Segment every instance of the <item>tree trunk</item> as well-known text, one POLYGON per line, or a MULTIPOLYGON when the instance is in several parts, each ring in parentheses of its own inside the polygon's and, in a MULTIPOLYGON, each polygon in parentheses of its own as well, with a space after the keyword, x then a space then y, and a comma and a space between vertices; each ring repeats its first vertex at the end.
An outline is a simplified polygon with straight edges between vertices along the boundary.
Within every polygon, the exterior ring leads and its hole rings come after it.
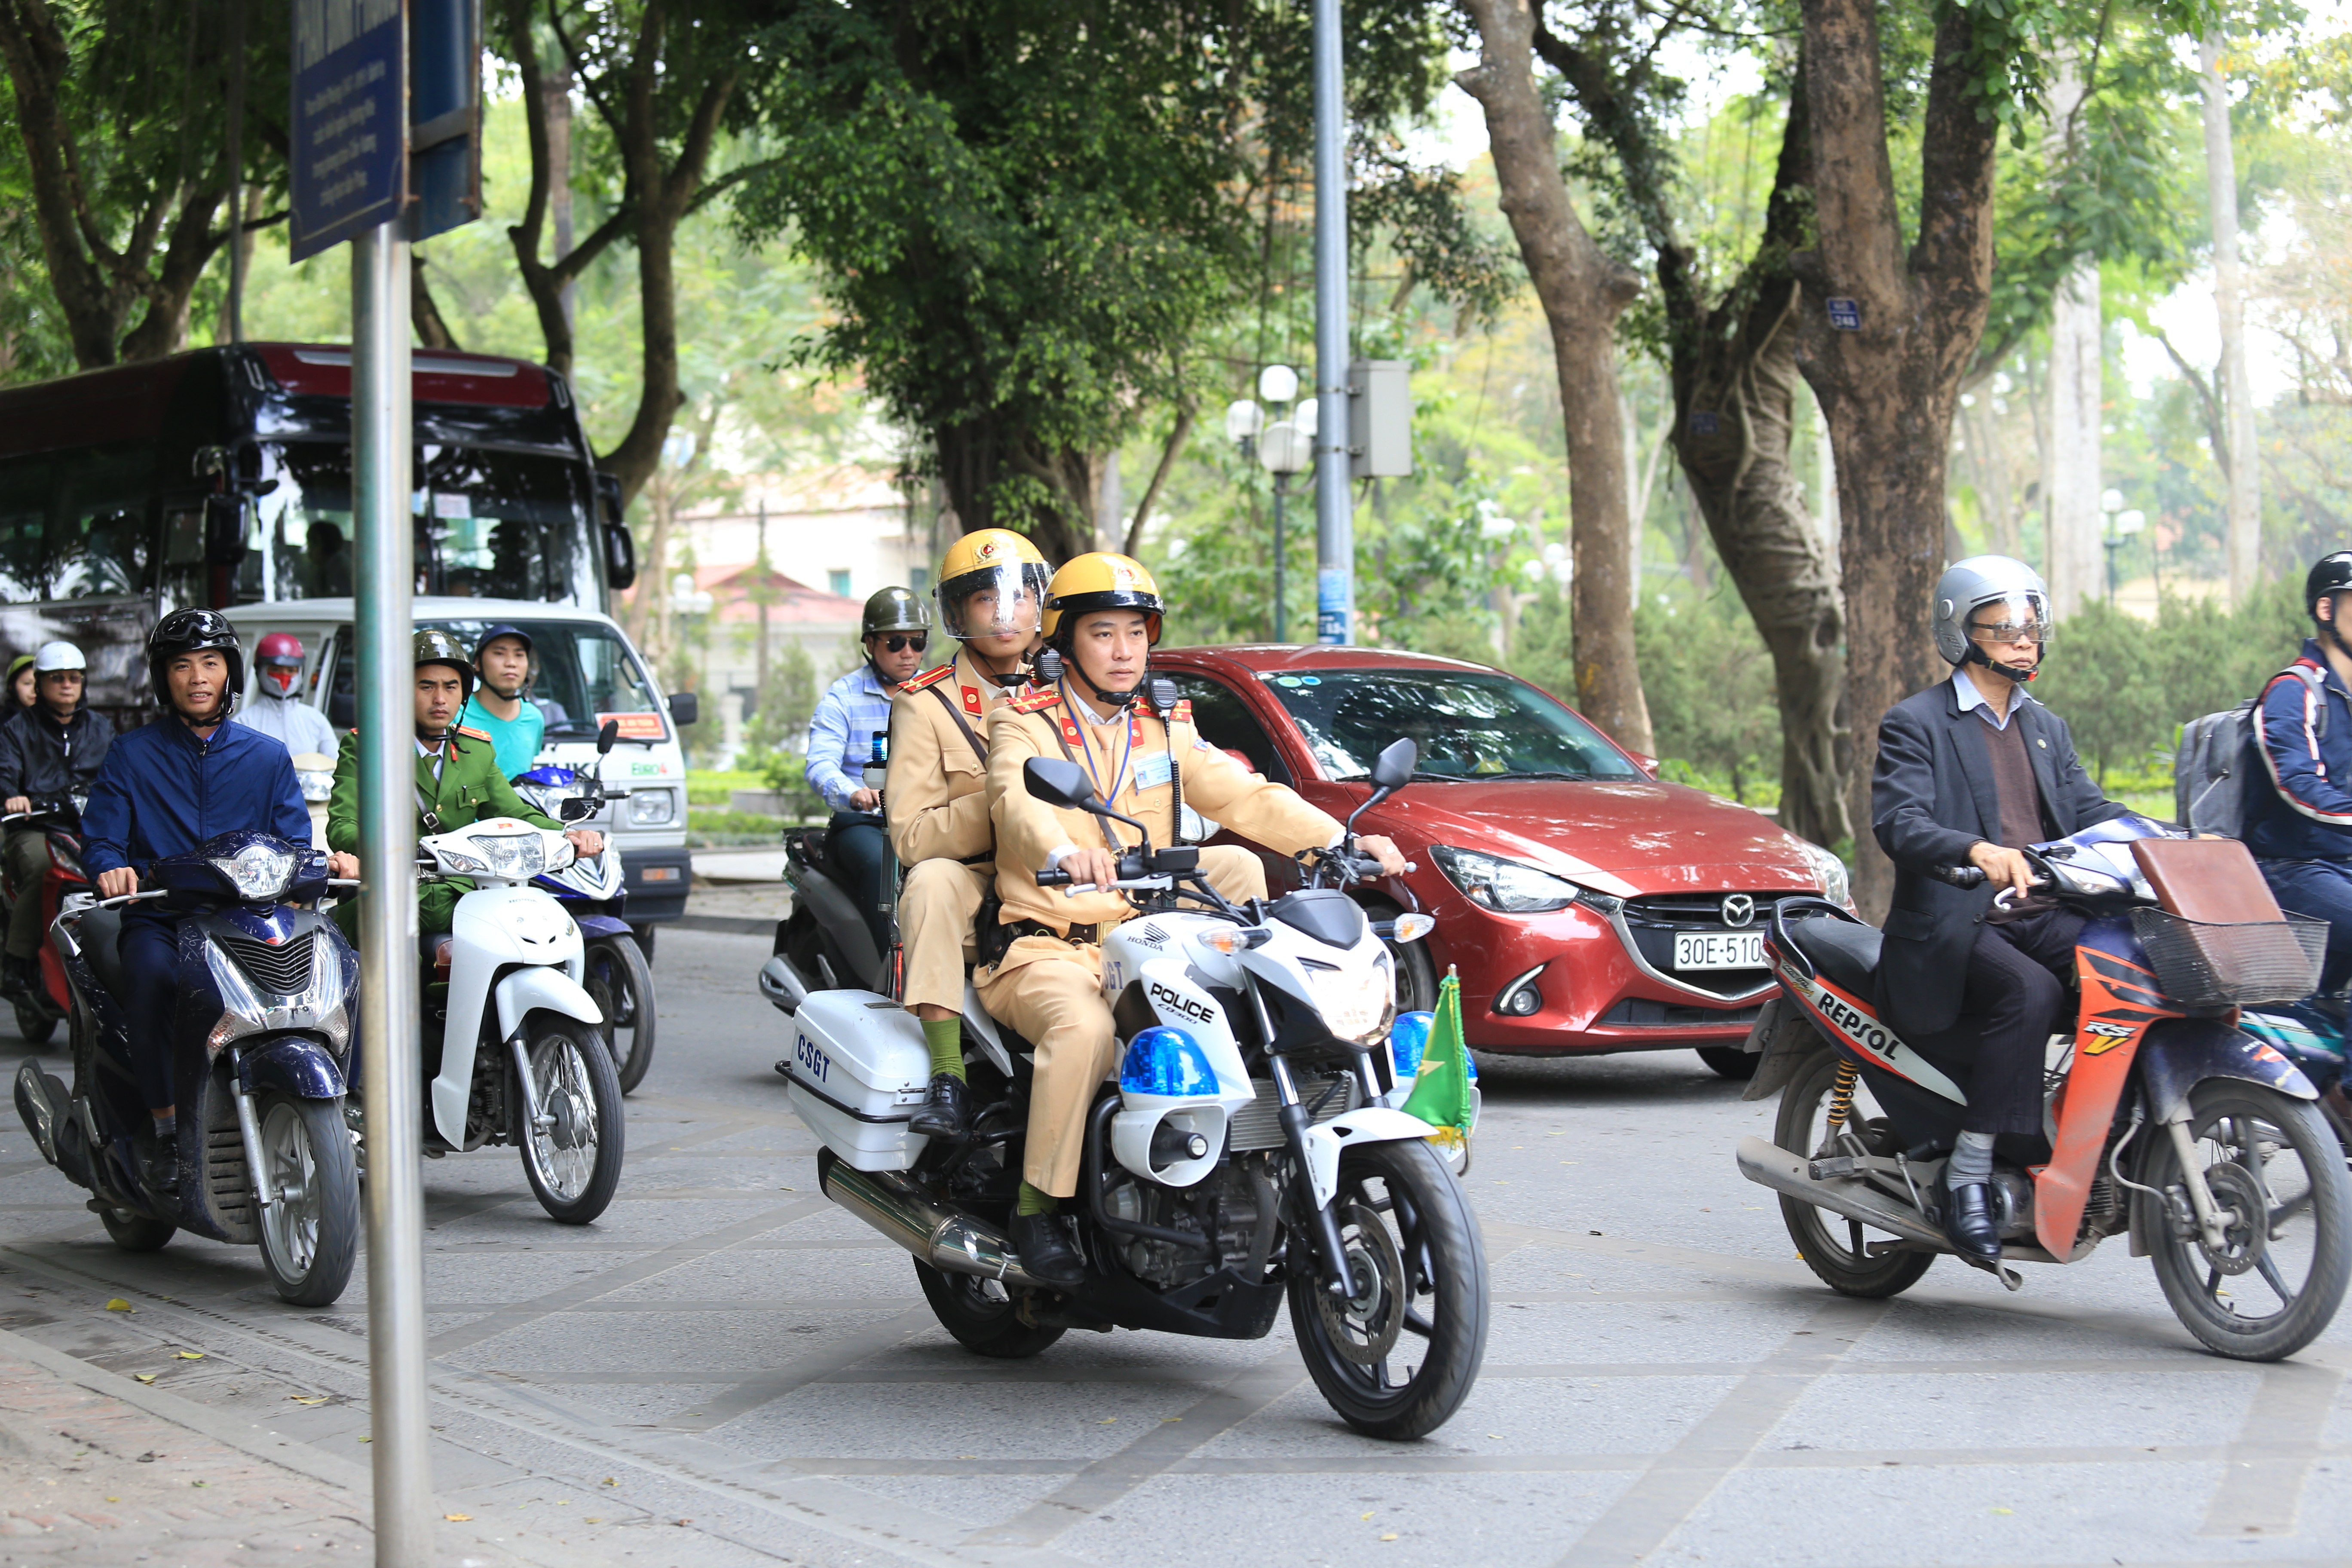
POLYGON ((426 262, 422 253, 412 249, 411 310, 413 328, 417 344, 423 348, 462 352, 462 347, 447 325, 432 293, 425 275, 426 262))
POLYGON ((2231 605, 2242 604, 2260 580, 2261 516, 2254 417, 2242 318, 2243 287, 2236 178, 2227 84, 2221 68, 2221 38, 2218 27, 2208 32, 2200 44, 2209 197, 2213 237, 2216 306, 2221 351, 2222 406, 2228 437, 2225 553, 2231 605))
POLYGON ((1918 239, 1907 248, 1890 157, 1876 12, 1870 0, 1803 0, 1804 80, 1811 124, 1817 251, 1792 258, 1792 269, 1823 308, 1801 311, 1798 362, 1822 405, 1836 451, 1848 650, 1848 697, 1855 724, 1850 799, 1856 827, 1856 901, 1871 919, 1884 915, 1892 887, 1892 867, 1862 826, 1867 823, 1879 718, 1893 703, 1944 677, 1929 635, 1932 591, 1943 563, 1946 471, 1952 416, 1987 318, 1992 257, 1992 204, 1997 122, 1980 110, 1969 65, 1974 12, 1949 6, 1937 25, 1924 131, 1918 239), (1831 301, 1852 301, 1860 320, 1853 331, 1831 325, 1831 301))
MULTIPOLYGON (((2085 258, 2059 286, 2053 300, 2050 360, 2051 433, 2044 476, 2045 574, 2054 616, 2062 618, 2105 594, 2101 458, 2104 356, 2099 272, 2096 258, 2085 258)), ((2050 96, 2052 123, 2071 126, 2084 95, 2084 84, 2072 58, 2062 60, 2050 96)))
POLYGON ((1483 107, 1500 188, 1500 199, 1550 327, 1561 395, 1570 482, 1572 649, 1579 707, 1627 749, 1648 753, 1655 746, 1638 671, 1631 612, 1635 560, 1613 340, 1614 321, 1640 291, 1636 274, 1601 251, 1577 215, 1560 170, 1556 129, 1537 89, 1532 68, 1535 21, 1528 0, 1462 0, 1481 36, 1481 62, 1454 79, 1483 107))

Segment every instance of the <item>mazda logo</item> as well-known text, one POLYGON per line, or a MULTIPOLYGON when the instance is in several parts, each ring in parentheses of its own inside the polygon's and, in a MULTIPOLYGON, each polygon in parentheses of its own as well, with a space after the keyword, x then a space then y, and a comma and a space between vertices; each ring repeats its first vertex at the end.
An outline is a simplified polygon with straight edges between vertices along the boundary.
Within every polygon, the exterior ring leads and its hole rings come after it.
POLYGON ((1756 900, 1750 894, 1736 893, 1725 896, 1720 906, 1720 914, 1726 925, 1735 928, 1746 927, 1753 920, 1756 910, 1756 900))

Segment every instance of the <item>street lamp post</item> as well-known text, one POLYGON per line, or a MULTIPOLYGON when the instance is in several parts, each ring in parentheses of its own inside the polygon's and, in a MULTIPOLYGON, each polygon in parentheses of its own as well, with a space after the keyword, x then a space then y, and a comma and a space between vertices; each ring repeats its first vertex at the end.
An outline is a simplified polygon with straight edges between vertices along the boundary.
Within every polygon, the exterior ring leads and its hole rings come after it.
MULTIPOLYGON (((1255 459, 1273 476, 1274 603, 1271 620, 1272 640, 1282 643, 1286 629, 1285 511, 1288 479, 1313 466, 1312 442, 1318 426, 1318 409, 1312 401, 1299 402, 1289 418, 1265 426, 1260 404, 1244 398, 1230 405, 1225 415, 1226 436, 1237 445, 1244 462, 1255 459)), ((1298 395, 1298 377, 1287 365, 1271 364, 1261 370, 1257 384, 1259 397, 1271 405, 1291 403, 1298 395)))
POLYGON ((2103 492, 2100 503, 2105 525, 2102 542, 2105 549, 2109 605, 2113 607, 2116 602, 2118 589, 2116 558, 2118 552, 2145 528, 2145 513, 2137 509, 2125 509, 2122 492, 2110 487, 2103 492))

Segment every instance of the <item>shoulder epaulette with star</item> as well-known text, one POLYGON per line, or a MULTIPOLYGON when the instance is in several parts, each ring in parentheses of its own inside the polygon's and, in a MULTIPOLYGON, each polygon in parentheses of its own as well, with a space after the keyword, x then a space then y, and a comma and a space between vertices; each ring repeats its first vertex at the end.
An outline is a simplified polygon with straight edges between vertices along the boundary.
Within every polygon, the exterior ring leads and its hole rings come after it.
POLYGON ((1044 711, 1062 700, 1057 688, 1046 688, 1010 700, 1008 705, 1013 710, 1024 714, 1044 711))
POLYGON ((952 673, 953 664, 950 663, 936 667, 899 684, 897 690, 906 693, 912 693, 923 690, 947 678, 952 673))
POLYGON ((459 736, 470 738, 488 743, 492 742, 492 738, 488 733, 472 727, 459 726, 457 732, 459 736))
POLYGON ((1165 721, 1171 723, 1192 724, 1193 721, 1191 702, 1188 698, 1177 701, 1166 715, 1165 721))

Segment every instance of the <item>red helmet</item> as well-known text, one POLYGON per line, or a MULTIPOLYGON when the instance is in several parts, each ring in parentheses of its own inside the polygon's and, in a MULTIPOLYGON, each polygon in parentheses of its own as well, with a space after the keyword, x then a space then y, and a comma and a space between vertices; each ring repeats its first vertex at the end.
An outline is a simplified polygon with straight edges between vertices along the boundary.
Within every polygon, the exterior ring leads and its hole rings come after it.
POLYGON ((303 657, 302 646, 297 637, 280 632, 268 634, 261 638, 256 647, 255 663, 264 667, 276 663, 289 663, 299 666, 303 657))

